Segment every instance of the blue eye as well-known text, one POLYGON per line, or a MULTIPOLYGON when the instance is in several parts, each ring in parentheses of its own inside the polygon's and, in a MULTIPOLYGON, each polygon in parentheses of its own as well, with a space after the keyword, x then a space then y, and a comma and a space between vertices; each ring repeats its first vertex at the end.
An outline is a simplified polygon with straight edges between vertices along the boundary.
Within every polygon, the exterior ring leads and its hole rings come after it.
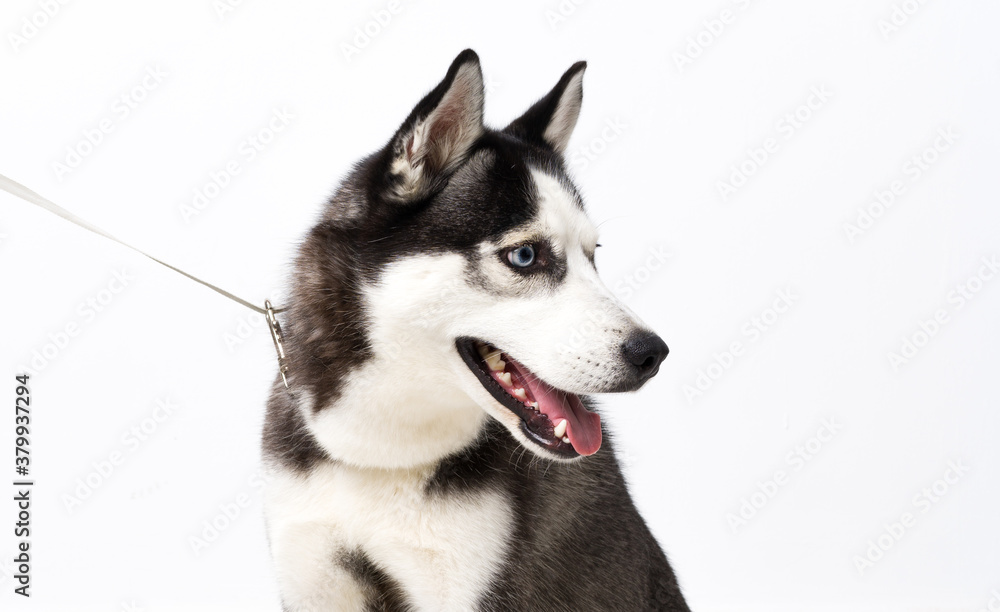
POLYGON ((533 245, 523 245, 508 251, 507 256, 509 262, 514 266, 520 268, 525 268, 531 266, 535 261, 535 251, 533 245))

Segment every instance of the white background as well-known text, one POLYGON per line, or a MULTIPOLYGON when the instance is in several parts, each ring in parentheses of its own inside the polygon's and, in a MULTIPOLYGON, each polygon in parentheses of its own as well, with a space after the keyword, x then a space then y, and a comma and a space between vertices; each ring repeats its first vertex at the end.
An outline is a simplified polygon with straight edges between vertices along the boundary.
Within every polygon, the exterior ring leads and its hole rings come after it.
MULTIPOLYGON (((550 88, 573 61, 588 59, 583 110, 571 147, 572 168, 602 233, 598 264, 607 283, 666 339, 672 350, 658 377, 636 395, 606 398, 605 418, 616 435, 636 501, 671 558, 693 610, 980 610, 1000 591, 1000 413, 997 398, 1000 280, 974 281, 982 258, 1000 255, 996 180, 1000 62, 996 2, 793 1, 508 3, 407 2, 383 25, 369 24, 389 3, 247 2, 221 15, 213 1, 68 3, 46 21, 38 0, 5 1, 0 27, 0 171, 129 242, 255 302, 280 298, 291 252, 326 196, 355 159, 381 146, 463 47, 479 52, 488 82, 487 121, 501 127, 550 88), (896 180, 903 192, 852 242, 844 229, 896 180), (187 223, 180 211, 233 160, 241 170, 187 223), (283 108, 294 116, 251 161, 239 148, 283 108), (726 198, 719 189, 742 163, 752 176, 726 198), (906 337, 923 345, 905 365, 892 367, 906 337), (69 146, 89 153, 68 173, 57 172, 69 146), (929 339, 917 332, 941 308, 948 320, 929 339), (88 151, 86 136, 107 117, 113 129, 88 151), (887 549, 870 567, 858 565, 879 537, 887 549), (782 289, 795 296, 785 313, 767 312, 782 289), (951 292, 969 282, 980 291, 959 307, 951 292), (907 511, 914 519, 896 540, 885 531, 907 511), (950 461, 970 468, 952 485, 942 486, 950 461), (951 128, 955 141, 929 153, 939 129, 951 128), (354 53, 346 49, 366 26, 377 33, 354 53), (646 267, 651 248, 670 253, 667 265, 646 267), (826 419, 834 419, 837 434, 811 441, 826 419), (144 98, 123 117, 121 95, 144 98), (915 178, 913 155, 934 159, 915 178), (769 137, 775 140, 764 163, 753 162, 769 137), (166 76, 139 89, 145 73, 158 70, 166 76), (790 134, 785 114, 797 112, 800 126, 790 134), (831 93, 825 103, 810 97, 813 87, 831 93), (755 317, 770 321, 764 332, 751 332, 755 317), (809 462, 788 458, 801 445, 809 462)), ((14 376, 42 350, 51 355, 33 377, 33 597, 13 596, 12 409, 1 419, 0 606, 6 610, 278 610, 255 478, 264 399, 275 370, 270 339, 254 314, 170 271, 6 194, 0 194, 0 315, 5 402, 13 402, 14 376), (70 512, 66 498, 116 450, 124 460, 70 512), (153 414, 158 399, 177 407, 135 450, 122 437, 153 414), (190 540, 221 514, 228 528, 196 556, 190 540), (122 269, 133 279, 117 294, 103 292, 122 269), (249 504, 230 522, 222 512, 244 494, 249 504), (63 347, 53 344, 75 323, 77 332, 63 347), (109 302, 90 315, 89 298, 109 302)))

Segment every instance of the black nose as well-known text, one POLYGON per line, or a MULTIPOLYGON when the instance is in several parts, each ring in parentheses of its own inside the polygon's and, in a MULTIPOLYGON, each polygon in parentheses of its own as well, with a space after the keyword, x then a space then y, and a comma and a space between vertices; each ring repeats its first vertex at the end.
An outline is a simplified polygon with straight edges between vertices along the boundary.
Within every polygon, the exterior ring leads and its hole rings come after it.
POLYGON ((625 360, 636 368, 639 381, 645 381, 656 374, 661 363, 668 355, 669 349, 663 340, 655 333, 642 331, 634 333, 628 337, 622 348, 625 360))

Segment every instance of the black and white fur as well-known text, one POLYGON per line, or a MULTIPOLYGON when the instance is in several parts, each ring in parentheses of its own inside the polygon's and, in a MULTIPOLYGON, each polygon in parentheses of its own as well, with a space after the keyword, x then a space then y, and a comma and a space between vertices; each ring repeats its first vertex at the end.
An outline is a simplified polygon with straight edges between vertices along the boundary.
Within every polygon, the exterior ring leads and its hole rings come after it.
POLYGON ((478 57, 469 49, 458 56, 442 82, 421 100, 385 148, 359 162, 336 192, 300 248, 284 322, 290 391, 277 381, 268 404, 262 450, 270 475, 264 510, 285 611, 688 611, 668 561, 634 506, 608 439, 595 455, 572 458, 546 448, 524 432, 522 419, 488 391, 456 347, 462 338, 475 338, 502 348, 553 387, 575 395, 634 390, 654 373, 667 347, 617 301, 598 278, 593 261, 598 236, 566 171, 563 155, 580 111, 584 62, 571 66, 552 91, 506 128, 496 131, 483 125, 483 83, 478 57), (539 245, 539 269, 528 272, 511 268, 503 254, 525 241, 539 245))

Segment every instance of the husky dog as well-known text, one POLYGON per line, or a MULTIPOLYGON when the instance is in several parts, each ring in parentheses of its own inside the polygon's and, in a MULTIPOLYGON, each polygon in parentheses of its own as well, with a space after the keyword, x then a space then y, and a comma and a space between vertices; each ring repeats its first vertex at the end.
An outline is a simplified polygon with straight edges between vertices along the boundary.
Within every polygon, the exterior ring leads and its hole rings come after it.
POLYGON ((469 49, 456 58, 444 78, 416 107, 384 148, 360 161, 329 201, 299 250, 284 322, 289 389, 278 378, 269 401, 263 435, 264 461, 270 471, 264 509, 284 610, 298 612, 343 611, 559 611, 574 612, 689 611, 668 561, 635 507, 589 394, 633 391, 655 375, 668 350, 664 342, 624 308, 598 278, 594 263, 597 234, 567 173, 564 153, 580 112, 585 62, 574 64, 549 93, 501 131, 483 126, 483 79, 477 55, 469 49))

